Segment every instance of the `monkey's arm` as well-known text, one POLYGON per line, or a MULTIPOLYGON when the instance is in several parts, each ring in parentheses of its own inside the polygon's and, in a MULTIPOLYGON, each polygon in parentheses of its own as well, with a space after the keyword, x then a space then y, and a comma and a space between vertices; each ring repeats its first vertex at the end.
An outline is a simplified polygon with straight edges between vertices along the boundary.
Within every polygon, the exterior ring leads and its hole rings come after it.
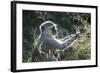
POLYGON ((50 48, 62 50, 67 47, 74 41, 75 37, 74 36, 72 37, 67 40, 63 42, 62 43, 59 39, 53 38, 49 38, 44 41, 44 44, 50 48))
POLYGON ((46 38, 48 37, 43 38, 45 39, 43 43, 45 45, 51 48, 62 50, 65 48, 67 48, 73 43, 76 38, 77 34, 72 35, 69 39, 68 39, 64 41, 60 41, 60 40, 52 37, 46 38))
POLYGON ((74 35, 72 34, 70 35, 69 35, 61 39, 61 41, 64 41, 68 39, 74 35))
POLYGON ((76 35, 74 35, 71 37, 62 44, 66 45, 67 46, 63 49, 63 51, 67 49, 71 46, 72 46, 76 39, 76 35))
POLYGON ((64 44, 61 44, 63 43, 59 40, 55 38, 48 38, 47 40, 46 38, 45 44, 49 47, 56 49, 60 49, 60 50, 64 48, 64 44))
POLYGON ((69 48, 77 39, 79 37, 79 33, 77 33, 73 35, 62 43, 65 45, 67 46, 63 49, 64 52, 64 50, 69 48))

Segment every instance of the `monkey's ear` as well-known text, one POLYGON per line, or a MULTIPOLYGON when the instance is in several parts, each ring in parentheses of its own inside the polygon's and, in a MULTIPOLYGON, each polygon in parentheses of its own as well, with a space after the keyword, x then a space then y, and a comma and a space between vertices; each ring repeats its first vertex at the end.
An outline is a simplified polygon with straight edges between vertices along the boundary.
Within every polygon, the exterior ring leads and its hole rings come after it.
POLYGON ((40 26, 40 31, 43 31, 44 30, 44 26, 40 26))
POLYGON ((42 31, 44 30, 44 26, 41 27, 42 31))

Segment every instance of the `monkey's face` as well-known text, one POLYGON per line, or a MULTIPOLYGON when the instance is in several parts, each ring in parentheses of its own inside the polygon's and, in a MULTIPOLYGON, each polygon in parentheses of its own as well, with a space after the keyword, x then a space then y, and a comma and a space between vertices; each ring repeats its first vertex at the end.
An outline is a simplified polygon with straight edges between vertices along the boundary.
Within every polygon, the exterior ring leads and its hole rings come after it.
POLYGON ((57 33, 57 27, 56 26, 52 26, 50 27, 49 28, 50 32, 51 30, 52 35, 56 35, 57 33))
POLYGON ((57 25, 54 23, 50 21, 47 21, 43 23, 40 28, 41 28, 41 31, 46 33, 47 34, 53 35, 57 35, 57 25))

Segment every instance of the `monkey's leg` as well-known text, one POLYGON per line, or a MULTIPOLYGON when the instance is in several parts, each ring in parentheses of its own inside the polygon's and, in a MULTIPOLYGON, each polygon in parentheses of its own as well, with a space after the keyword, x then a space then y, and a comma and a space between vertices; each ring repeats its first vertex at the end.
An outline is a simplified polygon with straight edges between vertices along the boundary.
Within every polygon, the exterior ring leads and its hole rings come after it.
POLYGON ((49 50, 48 57, 47 56, 47 61, 58 61, 58 58, 55 56, 53 51, 51 50, 49 50))
POLYGON ((54 52, 54 56, 56 57, 57 61, 60 61, 61 60, 60 56, 61 50, 56 49, 54 52))
POLYGON ((61 59, 60 56, 60 52, 58 52, 57 54, 57 58, 60 62, 61 59))

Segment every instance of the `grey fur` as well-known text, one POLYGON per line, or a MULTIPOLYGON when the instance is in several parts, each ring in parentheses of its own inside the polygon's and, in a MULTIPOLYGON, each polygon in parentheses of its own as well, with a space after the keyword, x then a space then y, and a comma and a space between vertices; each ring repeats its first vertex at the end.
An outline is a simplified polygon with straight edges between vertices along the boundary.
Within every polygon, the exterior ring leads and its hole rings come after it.
POLYGON ((39 42, 40 50, 44 52, 46 56, 47 57, 43 60, 48 60, 46 61, 51 60, 49 61, 53 60, 52 61, 61 59, 60 58, 59 51, 63 51, 67 49, 75 42, 76 38, 79 34, 80 33, 72 34, 61 39, 56 38, 57 34, 58 33, 56 32, 56 34, 52 34, 55 32, 50 29, 53 27, 55 27, 55 31, 58 31, 57 30, 57 25, 51 21, 46 21, 40 25, 40 33, 41 31, 39 38, 39 42), (57 53, 57 54, 56 58, 55 55, 54 57, 55 53, 57 53), (58 56, 59 54, 59 58, 58 56))

